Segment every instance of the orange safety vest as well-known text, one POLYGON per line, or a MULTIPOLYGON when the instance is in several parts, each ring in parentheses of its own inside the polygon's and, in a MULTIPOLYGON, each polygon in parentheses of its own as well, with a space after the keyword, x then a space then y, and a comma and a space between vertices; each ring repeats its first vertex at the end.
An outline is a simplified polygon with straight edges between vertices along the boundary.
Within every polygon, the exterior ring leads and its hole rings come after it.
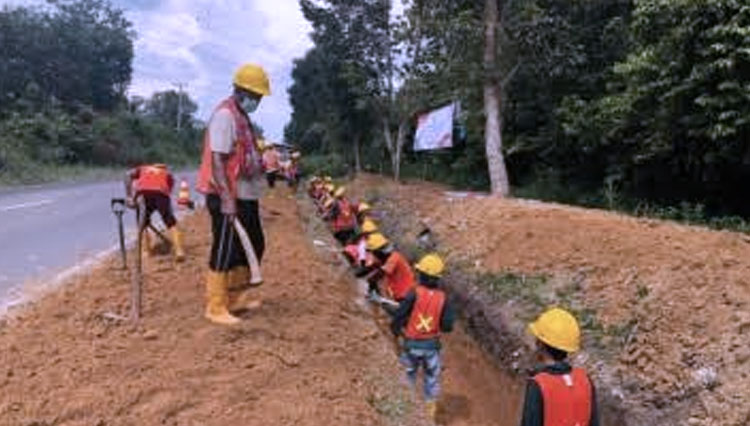
MULTIPOLYGON (((257 149, 256 140, 248 117, 239 108, 233 98, 229 97, 220 103, 216 111, 224 108, 230 111, 234 119, 235 127, 234 148, 230 154, 226 167, 227 178, 232 195, 237 196, 237 184, 240 176, 251 176, 262 171, 262 166, 260 156, 257 149)), ((209 128, 204 132, 204 144, 201 165, 199 169, 196 189, 200 192, 206 194, 218 193, 218 189, 213 180, 212 171, 212 154, 209 128)))
POLYGON ((533 379, 541 389, 543 400, 545 426, 588 426, 591 420, 592 400, 592 385, 585 371, 580 368, 574 368, 570 374, 558 375, 543 372, 536 375, 533 379))
POLYGON ((386 275, 386 291, 390 297, 397 301, 403 300, 415 284, 414 274, 408 262, 401 253, 394 251, 388 258, 382 268, 386 275))
POLYGON ((409 320, 406 327, 404 335, 407 339, 416 340, 425 340, 438 338, 440 335, 440 323, 445 303, 445 294, 442 290, 428 288, 419 284, 415 290, 416 297, 409 320))
POLYGON ((336 232, 353 229, 356 227, 356 218, 352 212, 352 208, 348 200, 343 198, 338 201, 338 214, 333 220, 332 224, 334 232, 336 232))
POLYGON ((138 176, 134 184, 135 192, 148 191, 154 191, 162 193, 169 196, 172 188, 170 180, 170 176, 169 171, 165 168, 148 165, 138 167, 138 176))

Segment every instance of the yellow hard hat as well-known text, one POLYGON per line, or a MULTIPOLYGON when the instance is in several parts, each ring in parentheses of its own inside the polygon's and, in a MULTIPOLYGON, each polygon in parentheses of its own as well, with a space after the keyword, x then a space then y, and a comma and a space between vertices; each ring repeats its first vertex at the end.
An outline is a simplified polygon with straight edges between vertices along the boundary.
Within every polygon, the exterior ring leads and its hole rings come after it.
POLYGON ((301 156, 302 155, 298 152, 294 152, 291 154, 291 158, 294 159, 299 159, 301 156))
POLYGON ((378 231, 378 227, 374 221, 368 218, 364 221, 360 230, 364 233, 373 233, 378 231))
POLYGON ((265 139, 261 138, 257 138, 256 140, 256 144, 257 148, 261 151, 265 150, 267 146, 266 143, 265 139))
POLYGON ((367 249, 372 251, 379 250, 383 248, 389 244, 388 239, 380 233, 375 233, 368 236, 366 243, 367 245, 367 249))
POLYGON ((338 198, 342 197, 345 193, 346 191, 346 187, 342 186, 338 188, 337 188, 333 195, 337 198, 338 198))
POLYGON ((565 310, 560 308, 552 308, 540 315, 538 319, 529 325, 528 329, 531 334, 544 343, 553 348, 570 353, 577 352, 580 348, 580 329, 577 320, 572 314, 565 310))
POLYGON ((233 81, 234 85, 244 90, 264 96, 268 96, 271 94, 269 78, 263 68, 254 64, 249 63, 241 66, 235 73, 233 81))
POLYGON ((362 202, 360 203, 359 203, 357 211, 359 213, 363 213, 368 212, 372 210, 372 208, 368 203, 362 202))
POLYGON ((434 254, 428 254, 421 258, 419 262, 415 265, 415 269, 420 272, 426 275, 434 277, 441 277, 445 268, 445 265, 443 261, 438 255, 434 254))
POLYGON ((152 167, 162 169, 166 169, 169 167, 166 164, 162 163, 156 163, 151 165, 152 167))
POLYGON ((334 185, 329 183, 325 187, 326 191, 330 192, 329 193, 334 191, 335 187, 334 185))
POLYGON ((325 176, 324 179, 325 182, 330 182, 328 183, 332 182, 332 177, 330 176, 325 176))

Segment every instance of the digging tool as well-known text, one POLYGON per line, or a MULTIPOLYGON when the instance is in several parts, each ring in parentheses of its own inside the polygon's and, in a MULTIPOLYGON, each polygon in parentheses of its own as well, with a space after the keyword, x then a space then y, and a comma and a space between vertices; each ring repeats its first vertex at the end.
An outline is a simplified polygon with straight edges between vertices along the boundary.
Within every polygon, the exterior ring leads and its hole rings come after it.
POLYGON ((170 239, 165 236, 163 232, 150 223, 148 223, 147 228, 151 229, 160 239, 171 247, 173 243, 170 239))
POLYGON ((394 300, 384 297, 374 292, 370 292, 368 295, 368 298, 371 302, 380 304, 391 307, 398 308, 400 304, 394 300))
POLYGON ((246 256, 248 261, 248 264, 251 274, 250 284, 259 285, 263 283, 259 263, 253 246, 247 233, 238 218, 235 217, 233 224, 243 247, 246 256))
POLYGON ((111 201, 111 209, 117 218, 118 222, 119 242, 122 261, 122 270, 127 269, 127 265, 126 250, 124 233, 123 218, 126 206, 125 199, 121 198, 112 198, 111 201))
POLYGON ((145 212, 145 202, 143 197, 137 197, 135 206, 136 210, 136 217, 138 233, 137 232, 136 246, 135 267, 133 273, 131 288, 131 309, 130 318, 132 322, 136 322, 140 319, 142 304, 142 286, 143 282, 142 269, 142 253, 143 235, 146 228, 147 218, 145 212))

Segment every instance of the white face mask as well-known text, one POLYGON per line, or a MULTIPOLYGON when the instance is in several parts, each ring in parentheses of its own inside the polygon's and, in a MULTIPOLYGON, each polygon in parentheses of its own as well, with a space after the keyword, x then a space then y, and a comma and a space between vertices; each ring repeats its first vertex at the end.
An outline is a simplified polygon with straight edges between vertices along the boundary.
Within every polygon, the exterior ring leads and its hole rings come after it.
POLYGON ((247 96, 243 96, 240 101, 240 105, 243 110, 248 114, 253 113, 258 107, 261 99, 254 98, 247 96))

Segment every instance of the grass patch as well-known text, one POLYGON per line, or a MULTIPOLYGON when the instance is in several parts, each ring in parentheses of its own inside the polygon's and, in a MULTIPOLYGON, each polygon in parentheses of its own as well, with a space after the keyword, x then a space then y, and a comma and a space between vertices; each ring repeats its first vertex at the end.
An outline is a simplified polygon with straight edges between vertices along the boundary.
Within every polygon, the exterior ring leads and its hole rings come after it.
POLYGON ((125 172, 123 167, 109 167, 76 165, 56 166, 35 164, 13 174, 7 173, 0 174, 0 186, 4 186, 8 187, 12 186, 58 182, 92 181, 110 179, 121 175, 125 172))

